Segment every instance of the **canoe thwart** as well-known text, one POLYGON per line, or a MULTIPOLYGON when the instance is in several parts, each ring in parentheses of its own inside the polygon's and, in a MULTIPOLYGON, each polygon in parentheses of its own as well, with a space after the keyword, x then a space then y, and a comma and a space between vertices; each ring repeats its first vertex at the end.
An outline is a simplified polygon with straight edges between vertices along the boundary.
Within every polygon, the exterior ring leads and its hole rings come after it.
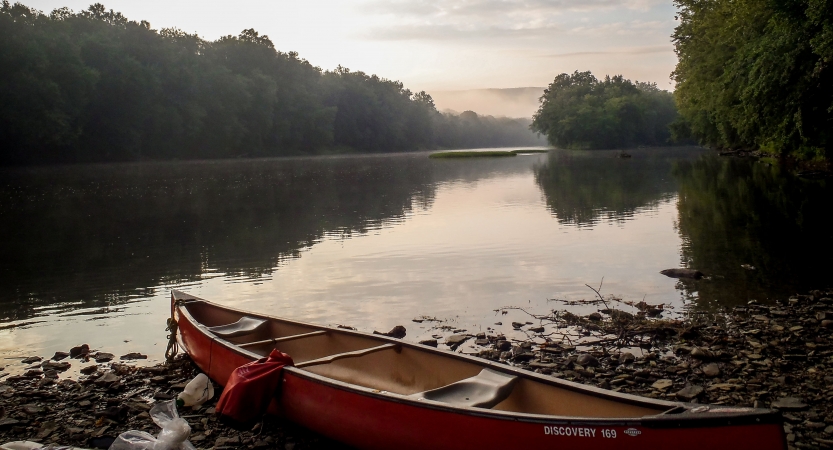
POLYGON ((303 368, 315 365, 328 364, 340 359, 358 357, 385 350, 392 349, 398 352, 402 350, 400 344, 387 343, 382 345, 365 349, 349 352, 341 353, 313 360, 302 362, 294 365, 298 368, 303 368))
POLYGON ((261 327, 268 323, 268 321, 263 319, 258 319, 244 316, 235 322, 230 324, 211 327, 206 327, 210 332, 219 337, 226 338, 233 338, 250 334, 256 331, 261 327))
POLYGON ((478 375, 435 389, 415 394, 411 397, 447 403, 457 406, 470 407, 491 408, 503 401, 511 394, 518 377, 502 373, 485 367, 478 375))
POLYGON ((238 346, 243 348, 248 347, 269 343, 278 343, 298 339, 317 336, 328 334, 326 330, 319 330, 312 332, 288 336, 278 338, 274 338, 263 340, 247 343, 238 344, 238 346))

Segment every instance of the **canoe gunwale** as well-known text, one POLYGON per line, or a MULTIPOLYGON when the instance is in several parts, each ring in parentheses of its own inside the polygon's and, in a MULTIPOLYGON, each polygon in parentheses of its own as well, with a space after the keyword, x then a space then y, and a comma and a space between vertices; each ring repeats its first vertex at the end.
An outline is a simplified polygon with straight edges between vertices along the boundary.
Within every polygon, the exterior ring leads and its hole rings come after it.
MULTIPOLYGON (((477 417, 532 423, 568 425, 627 426, 641 426, 649 428, 692 428, 754 424, 760 425, 783 422, 781 414, 775 410, 753 409, 748 412, 737 412, 721 413, 719 405, 716 410, 700 413, 662 414, 624 418, 608 418, 547 415, 459 406, 428 400, 417 400, 409 396, 356 385, 320 375, 297 367, 289 366, 282 369, 294 376, 351 393, 380 400, 406 404, 410 406, 477 417)), ((176 300, 184 299, 186 304, 192 301, 204 303, 215 308, 260 318, 305 326, 342 334, 353 335, 399 345, 417 350, 439 354, 444 357, 461 359, 504 373, 509 373, 560 388, 613 401, 651 408, 664 408, 708 406, 639 397, 554 378, 462 354, 452 353, 432 347, 403 341, 385 336, 286 319, 223 306, 176 290, 172 290, 172 309, 189 322, 208 339, 239 355, 254 361, 263 357, 213 334, 176 300)), ((179 340, 184 350, 188 352, 187 347, 179 340)))

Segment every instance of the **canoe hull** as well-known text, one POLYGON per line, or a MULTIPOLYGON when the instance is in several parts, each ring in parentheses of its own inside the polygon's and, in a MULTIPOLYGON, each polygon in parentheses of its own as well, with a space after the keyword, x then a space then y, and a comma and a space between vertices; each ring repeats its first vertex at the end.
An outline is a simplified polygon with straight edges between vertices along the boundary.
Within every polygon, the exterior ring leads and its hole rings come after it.
MULTIPOLYGON (((501 448, 580 448, 584 450, 619 449, 643 450, 648 449, 702 450, 706 448, 747 448, 762 450, 786 448, 785 435, 780 423, 728 425, 724 421, 714 426, 705 425, 693 426, 686 423, 650 424, 638 418, 618 420, 511 417, 506 415, 499 417, 485 413, 461 413, 453 408, 440 408, 417 404, 380 392, 369 392, 295 368, 285 368, 280 392, 271 404, 270 411, 337 441, 362 449, 447 449, 451 450, 501 448)), ((224 385, 235 368, 255 359, 237 348, 207 335, 185 314, 176 314, 179 324, 179 338, 183 348, 200 368, 215 382, 224 385)))

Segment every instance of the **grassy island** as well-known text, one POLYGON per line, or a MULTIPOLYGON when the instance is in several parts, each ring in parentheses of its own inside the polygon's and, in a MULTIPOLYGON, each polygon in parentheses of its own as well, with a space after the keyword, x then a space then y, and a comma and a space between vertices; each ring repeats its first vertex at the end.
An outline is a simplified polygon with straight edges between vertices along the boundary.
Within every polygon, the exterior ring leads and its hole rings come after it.
POLYGON ((517 155, 512 151, 447 151, 445 152, 438 152, 430 154, 428 158, 458 158, 481 157, 513 157, 517 155))
POLYGON ((511 153, 518 154, 540 154, 547 153, 551 150, 547 149, 522 149, 518 150, 512 150, 511 153))

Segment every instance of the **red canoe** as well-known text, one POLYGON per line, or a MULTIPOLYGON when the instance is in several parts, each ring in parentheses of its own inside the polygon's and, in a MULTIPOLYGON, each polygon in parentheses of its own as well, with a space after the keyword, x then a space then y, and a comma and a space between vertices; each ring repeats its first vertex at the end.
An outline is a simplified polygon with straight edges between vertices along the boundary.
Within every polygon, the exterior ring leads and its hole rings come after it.
POLYGON ((772 410, 677 403, 628 395, 575 383, 455 353, 377 335, 310 324, 231 309, 176 291, 172 291, 172 311, 178 323, 180 344, 202 370, 214 381, 224 386, 234 368, 263 357, 275 348, 294 357, 295 367, 284 368, 281 388, 272 409, 293 421, 330 438, 363 449, 499 449, 520 448, 543 449, 710 449, 786 449, 786 444, 781 415, 772 410))

